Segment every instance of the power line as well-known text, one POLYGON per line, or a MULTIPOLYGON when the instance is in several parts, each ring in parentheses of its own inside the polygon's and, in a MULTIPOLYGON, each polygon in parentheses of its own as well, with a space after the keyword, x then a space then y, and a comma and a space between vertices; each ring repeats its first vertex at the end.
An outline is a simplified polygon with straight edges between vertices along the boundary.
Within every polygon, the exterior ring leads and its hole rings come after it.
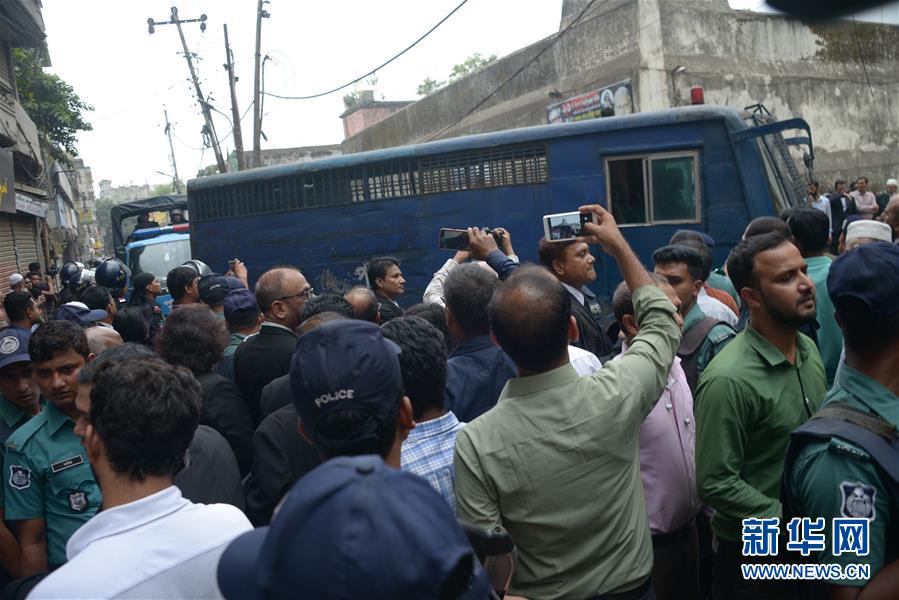
POLYGON ((397 54, 373 69, 362 75, 344 84, 324 92, 303 96, 287 96, 264 92, 262 94, 280 99, 295 100, 303 100, 312 99, 325 96, 341 90, 350 86, 372 75, 388 65, 413 48, 427 37, 464 6, 469 0, 463 0, 455 8, 415 41, 397 54))
POLYGON ((458 124, 473 113, 487 102, 516 77, 537 60, 560 40, 572 27, 578 23, 581 19, 598 0, 591 0, 579 14, 563 29, 557 33, 553 39, 528 61, 502 82, 497 87, 474 106, 470 109, 461 117, 438 131, 431 134, 424 139, 428 140, 433 139, 458 124))

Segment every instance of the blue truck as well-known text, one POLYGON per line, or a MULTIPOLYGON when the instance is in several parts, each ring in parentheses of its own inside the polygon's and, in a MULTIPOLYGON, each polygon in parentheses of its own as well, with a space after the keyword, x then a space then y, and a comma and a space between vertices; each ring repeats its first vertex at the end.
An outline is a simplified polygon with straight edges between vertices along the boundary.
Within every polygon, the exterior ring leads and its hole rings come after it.
MULTIPOLYGON (((150 272, 159 280, 163 293, 157 300, 166 315, 170 312, 172 300, 166 284, 166 277, 170 270, 191 260, 190 227, 188 223, 175 225, 161 226, 154 224, 145 228, 132 227, 128 233, 122 228, 129 229, 130 221, 125 220, 155 212, 167 212, 178 209, 184 212, 187 208, 187 200, 184 195, 177 196, 160 196, 116 205, 111 210, 111 220, 115 253, 130 269, 132 278, 141 272, 150 272)), ((133 287, 129 278, 129 295, 133 287)))
MULTIPOLYGON (((272 265, 290 263, 299 267, 316 290, 342 291, 365 282, 366 265, 374 256, 391 255, 401 259, 407 292, 401 302, 407 306, 419 301, 434 272, 452 255, 437 246, 439 228, 504 227, 509 230, 516 251, 523 261, 536 261, 536 243, 543 233, 542 215, 573 211, 580 204, 599 202, 612 212, 640 258, 649 265, 652 250, 665 244, 676 229, 691 228, 708 232, 717 242, 714 252, 717 263, 723 262, 751 218, 778 213, 803 202, 814 155, 809 125, 801 118, 778 122, 760 106, 750 110, 708 106, 694 106, 572 123, 537 126, 341 156, 336 158, 205 177, 188 182, 192 257, 216 265, 236 257, 247 263, 251 280, 272 265), (799 131, 796 137, 784 137, 785 131, 799 131)), ((620 278, 615 264, 598 254, 596 292, 609 298, 620 278)))

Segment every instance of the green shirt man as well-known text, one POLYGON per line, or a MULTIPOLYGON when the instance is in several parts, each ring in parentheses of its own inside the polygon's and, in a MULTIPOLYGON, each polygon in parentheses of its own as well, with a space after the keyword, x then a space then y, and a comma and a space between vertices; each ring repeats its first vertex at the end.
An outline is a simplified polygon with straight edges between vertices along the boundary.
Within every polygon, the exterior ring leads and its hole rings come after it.
MULTIPOLYGON (((795 516, 824 517, 827 525, 824 531, 826 541, 825 550, 817 555, 818 562, 845 565, 851 564, 869 564, 872 578, 887 565, 888 560, 894 560, 899 552, 899 542, 895 535, 898 500, 894 485, 865 450, 854 444, 836 437, 829 440, 812 441, 802 447, 789 471, 787 484, 793 499, 795 516), (866 516, 869 520, 869 553, 866 557, 847 553, 833 555, 831 521, 837 517, 857 518, 866 516)), ((837 402, 868 413, 874 413, 895 427, 899 427, 899 398, 878 382, 844 364, 834 387, 827 396, 824 405, 837 402)), ((864 587, 869 581, 864 579, 841 579, 828 582, 840 586, 864 587)))
POLYGON ((4 469, 5 518, 10 521, 22 521, 40 519, 45 522, 48 564, 51 568, 66 563, 66 544, 70 536, 97 512, 101 504, 101 493, 87 459, 80 437, 74 434, 74 422, 53 404, 49 402, 44 410, 13 433, 7 441, 4 469))
POLYGON ((778 348, 754 329, 750 323, 709 364, 700 378, 694 405, 697 428, 695 455, 698 487, 701 498, 716 511, 711 522, 712 531, 721 539, 736 543, 741 539, 742 519, 750 517, 781 517, 780 484, 784 457, 791 431, 806 421, 817 409, 826 394, 825 373, 817 348, 808 337, 798 333, 795 364, 791 364, 778 348))
POLYGON ((827 279, 832 260, 826 256, 806 257, 806 262, 808 266, 808 275, 814 283, 817 291, 816 298, 816 320, 819 327, 817 334, 819 349, 826 373, 828 385, 833 384, 843 348, 843 336, 834 317, 834 306, 827 290, 827 279))

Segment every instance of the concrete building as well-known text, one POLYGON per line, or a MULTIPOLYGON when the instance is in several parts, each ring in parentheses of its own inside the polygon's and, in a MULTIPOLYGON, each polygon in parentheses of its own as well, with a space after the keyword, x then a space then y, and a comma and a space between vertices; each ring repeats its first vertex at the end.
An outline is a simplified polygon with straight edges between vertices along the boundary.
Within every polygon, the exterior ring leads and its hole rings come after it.
POLYGON ((878 190, 889 176, 899 175, 899 26, 846 21, 824 24, 806 24, 783 15, 732 10, 725 0, 600 0, 591 6, 589 0, 564 0, 559 32, 505 57, 349 136, 342 144, 344 154, 562 120, 632 111, 648 111, 689 104, 691 89, 702 86, 706 103, 742 108, 762 102, 779 119, 802 117, 810 123, 816 151, 815 176, 828 186, 837 178, 851 179, 866 174, 878 190), (492 93, 490 99, 471 113, 473 108, 492 93))
MULTIPOLYGON (((262 167, 308 162, 314 160, 336 157, 341 155, 341 144, 309 146, 286 148, 260 149, 260 162, 262 167)), ((231 172, 236 172, 238 168, 236 154, 232 150, 227 159, 231 172)), ((214 164, 207 168, 210 174, 217 174, 218 170, 214 164)))
POLYGON ((147 198, 152 196, 152 187, 148 184, 138 185, 131 183, 127 185, 114 187, 111 180, 99 180, 100 198, 109 200, 116 204, 147 198))
POLYGON ((85 259, 97 257, 103 253, 103 238, 97 223, 96 208, 96 199, 91 168, 85 165, 83 159, 74 159, 73 164, 74 189, 76 197, 76 211, 78 215, 78 225, 81 243, 81 254, 85 259))
POLYGON ((370 90, 364 90, 359 92, 355 101, 340 117, 343 121, 345 139, 354 136, 364 129, 380 122, 391 115, 413 103, 413 101, 378 101, 374 99, 374 92, 370 90))
POLYGON ((44 41, 44 27, 39 0, 7 0, 0 3, 0 292, 7 291, 9 274, 26 271, 30 262, 46 263, 48 229, 45 221, 49 208, 47 191, 49 179, 41 153, 37 127, 20 105, 11 48, 16 47, 42 49, 47 56, 44 41))

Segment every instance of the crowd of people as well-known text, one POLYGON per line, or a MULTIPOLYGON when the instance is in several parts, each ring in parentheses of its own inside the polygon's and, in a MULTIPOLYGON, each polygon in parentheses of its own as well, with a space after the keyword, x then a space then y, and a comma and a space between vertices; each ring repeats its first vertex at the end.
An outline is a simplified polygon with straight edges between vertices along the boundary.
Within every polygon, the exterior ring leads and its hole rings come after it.
POLYGON ((537 242, 538 265, 520 263, 507 230, 468 230, 469 242, 435 273, 420 303, 406 307, 402 263, 389 256, 369 261, 367 286, 318 294, 297 266, 274 266, 256 276, 252 291, 244 264, 235 259, 224 276, 194 260, 171 271, 164 281, 174 305, 166 317, 157 301, 163 286, 151 273, 134 275, 129 296, 122 264, 99 265, 93 286, 65 280, 62 291, 35 266, 27 284, 14 278, 3 302, 7 327, 0 331, 0 439, 2 450, 0 564, 9 598, 239 598, 258 597, 473 598, 672 599, 888 596, 897 590, 896 457, 879 446, 899 429, 899 197, 875 199, 861 177, 850 196, 838 181, 834 197, 822 200, 812 183, 807 206, 752 221, 723 264, 714 264, 715 240, 700 231, 680 230, 653 254, 650 272, 629 247, 611 214, 596 204, 578 209, 596 216, 575 241, 537 242), (870 577, 805 583, 745 579, 741 567, 752 562, 793 562, 785 549, 776 557, 746 556, 746 521, 774 518, 783 530, 793 517, 820 518, 846 517, 868 520, 871 550, 863 556, 824 548, 799 560, 871 566, 870 577), (596 280, 592 243, 614 260, 623 279, 606 305, 587 286, 596 280), (506 563, 487 560, 472 536, 498 528, 516 547, 506 563))

